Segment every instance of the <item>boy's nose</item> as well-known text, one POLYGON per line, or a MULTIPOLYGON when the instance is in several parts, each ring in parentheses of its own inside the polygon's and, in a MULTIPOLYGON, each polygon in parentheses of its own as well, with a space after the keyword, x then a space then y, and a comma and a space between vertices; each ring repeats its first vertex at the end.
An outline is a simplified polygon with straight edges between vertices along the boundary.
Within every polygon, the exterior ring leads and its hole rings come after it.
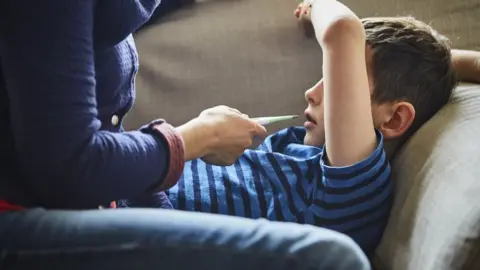
POLYGON ((305 97, 306 101, 310 104, 317 104, 321 103, 323 95, 323 79, 322 79, 314 86, 309 89, 305 92, 305 97))

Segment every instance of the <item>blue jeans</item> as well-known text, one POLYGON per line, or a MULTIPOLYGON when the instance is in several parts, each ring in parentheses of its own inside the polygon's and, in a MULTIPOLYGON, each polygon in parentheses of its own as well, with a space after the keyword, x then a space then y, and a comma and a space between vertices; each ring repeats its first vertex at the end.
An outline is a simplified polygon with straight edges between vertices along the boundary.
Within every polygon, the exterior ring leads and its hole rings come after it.
POLYGON ((0 214, 0 270, 21 269, 51 270, 62 269, 114 270, 131 269, 147 270, 172 269, 179 270, 206 269, 210 270, 225 269, 247 269, 251 270, 276 269, 307 269, 356 270, 371 269, 368 261, 360 249, 350 238, 331 231, 306 225, 280 223, 209 214, 153 209, 114 209, 79 211, 49 211, 41 209, 34 209, 25 211, 4 213, 0 214))

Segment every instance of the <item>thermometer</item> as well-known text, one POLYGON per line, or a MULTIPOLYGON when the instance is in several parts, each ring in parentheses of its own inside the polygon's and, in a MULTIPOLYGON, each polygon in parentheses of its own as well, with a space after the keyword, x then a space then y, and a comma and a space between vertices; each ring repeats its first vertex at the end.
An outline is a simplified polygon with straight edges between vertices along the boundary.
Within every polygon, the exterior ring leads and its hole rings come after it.
POLYGON ((291 120, 299 117, 297 116, 299 115, 288 115, 284 116, 279 116, 263 117, 253 118, 252 120, 256 121, 259 124, 264 126, 275 123, 284 121, 291 120))

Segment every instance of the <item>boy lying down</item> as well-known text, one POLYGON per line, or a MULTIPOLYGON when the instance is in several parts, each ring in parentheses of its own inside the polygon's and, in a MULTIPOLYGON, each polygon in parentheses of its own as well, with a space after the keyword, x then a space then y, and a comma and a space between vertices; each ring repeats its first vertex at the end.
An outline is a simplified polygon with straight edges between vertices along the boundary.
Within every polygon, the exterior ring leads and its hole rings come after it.
MULTIPOLYGON (((391 206, 393 185, 389 178, 390 174, 389 158, 400 145, 447 103, 457 82, 447 39, 437 33, 429 26, 412 18, 368 18, 360 20, 349 8, 334 0, 320 0, 310 4, 302 4, 297 12, 304 19, 311 19, 317 39, 323 50, 323 79, 305 93, 308 106, 305 111, 306 121, 304 127, 292 127, 271 135, 256 150, 248 150, 231 166, 213 166, 199 159, 186 163, 183 175, 177 184, 166 193, 175 209, 215 213, 254 218, 310 224, 335 230, 349 235, 368 253, 374 250, 379 242, 388 219, 391 206)), ((467 52, 458 68, 466 70, 472 59, 467 52)))

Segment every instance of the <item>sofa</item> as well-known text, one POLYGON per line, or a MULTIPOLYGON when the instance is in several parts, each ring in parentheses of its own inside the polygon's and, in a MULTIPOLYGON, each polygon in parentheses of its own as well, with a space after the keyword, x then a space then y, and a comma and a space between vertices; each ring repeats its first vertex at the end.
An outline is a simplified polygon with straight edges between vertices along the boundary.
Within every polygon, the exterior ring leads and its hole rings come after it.
MULTIPOLYGON (((141 65, 137 79, 137 99, 134 107, 124 122, 126 129, 134 129, 153 119, 161 117, 176 125, 184 123, 206 108, 222 104, 234 107, 251 116, 301 114, 306 106, 302 93, 321 78, 321 50, 315 39, 307 38, 293 17, 293 11, 297 4, 295 0, 203 0, 158 17, 135 35, 141 65)), ((372 259, 373 267, 382 270, 423 270, 480 269, 480 85, 461 84, 455 91, 450 103, 421 128, 401 149, 392 162, 392 179, 395 183, 395 197, 390 219, 382 240, 372 259)), ((360 17, 379 16, 410 15, 430 23, 443 34, 450 38, 456 48, 480 50, 480 0, 344 0, 360 17)), ((300 119, 296 122, 272 125, 268 131, 273 132, 292 124, 302 124, 300 119)))

